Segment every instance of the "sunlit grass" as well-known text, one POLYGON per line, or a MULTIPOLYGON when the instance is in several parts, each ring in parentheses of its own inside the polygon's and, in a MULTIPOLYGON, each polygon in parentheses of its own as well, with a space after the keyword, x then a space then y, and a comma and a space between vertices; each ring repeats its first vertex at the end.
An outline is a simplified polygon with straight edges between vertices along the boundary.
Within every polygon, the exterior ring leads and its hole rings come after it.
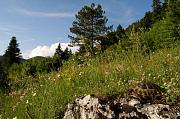
POLYGON ((18 90, 12 93, 8 96, 1 95, 0 114, 2 118, 12 118, 17 117, 17 119, 26 119, 24 118, 40 119, 61 118, 67 106, 67 104, 71 102, 77 97, 89 94, 106 95, 118 94, 122 96, 127 96, 127 90, 138 82, 144 80, 152 81, 165 88, 167 92, 166 97, 166 101, 179 101, 178 97, 180 93, 180 47, 172 49, 163 49, 151 54, 149 60, 149 56, 144 56, 140 54, 130 53, 126 53, 110 50, 103 54, 95 58, 88 59, 84 59, 87 65, 81 66, 77 66, 77 63, 73 60, 66 63, 61 71, 57 72, 53 72, 50 74, 43 74, 38 76, 33 80, 30 76, 28 80, 27 78, 28 83, 25 89, 18 90))

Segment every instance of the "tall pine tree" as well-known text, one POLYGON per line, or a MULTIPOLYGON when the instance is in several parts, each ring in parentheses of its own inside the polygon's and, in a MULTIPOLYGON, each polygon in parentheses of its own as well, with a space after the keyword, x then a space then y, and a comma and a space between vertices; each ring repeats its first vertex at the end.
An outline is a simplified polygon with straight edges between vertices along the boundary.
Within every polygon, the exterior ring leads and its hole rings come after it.
POLYGON ((75 45, 81 46, 80 47, 81 51, 82 49, 86 51, 84 52, 88 52, 92 55, 96 54, 95 53, 94 47, 102 41, 99 41, 99 37, 104 36, 102 35, 106 34, 107 30, 111 28, 110 27, 106 27, 106 24, 108 20, 104 15, 105 11, 103 11, 101 5, 96 5, 93 3, 92 2, 91 6, 84 6, 75 16, 76 19, 75 20, 73 23, 71 29, 70 27, 70 31, 76 35, 77 36, 69 36, 71 40, 71 42, 75 45))
POLYGON ((11 66, 13 63, 18 63, 18 65, 21 61, 22 57, 20 51, 19 47, 18 49, 19 44, 17 42, 16 37, 12 37, 8 47, 7 50, 6 50, 4 55, 3 56, 5 57, 6 61, 7 67, 11 66))

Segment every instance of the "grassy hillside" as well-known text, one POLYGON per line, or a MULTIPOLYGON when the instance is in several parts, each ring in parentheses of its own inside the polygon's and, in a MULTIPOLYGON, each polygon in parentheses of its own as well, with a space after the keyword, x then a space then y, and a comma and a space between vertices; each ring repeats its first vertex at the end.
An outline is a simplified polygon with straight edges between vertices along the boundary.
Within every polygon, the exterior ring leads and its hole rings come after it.
POLYGON ((113 46, 104 53, 100 55, 95 58, 84 58, 83 60, 85 61, 84 65, 78 66, 74 59, 72 59, 64 65, 60 72, 53 72, 50 74, 44 74, 40 75, 36 78, 28 77, 24 77, 23 81, 24 81, 27 88, 23 89, 13 92, 8 96, 0 93, 0 112, 1 118, 11 118, 16 117, 19 119, 31 118, 35 119, 54 118, 61 118, 66 108, 67 104, 71 102, 77 97, 89 94, 107 95, 118 94, 122 96, 126 96, 128 89, 139 81, 146 80, 154 82, 167 90, 166 99, 167 101, 176 102, 180 102, 179 98, 180 90, 180 46, 174 48, 168 49, 162 49, 155 52, 148 56, 145 56, 140 53, 132 52, 122 52, 118 46, 113 46))

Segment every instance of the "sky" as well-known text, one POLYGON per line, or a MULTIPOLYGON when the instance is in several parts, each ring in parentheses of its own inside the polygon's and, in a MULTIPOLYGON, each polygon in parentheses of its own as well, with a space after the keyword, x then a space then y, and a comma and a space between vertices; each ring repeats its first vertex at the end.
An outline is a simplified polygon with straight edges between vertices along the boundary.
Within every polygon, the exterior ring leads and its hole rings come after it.
MULTIPOLYGON (((113 25, 115 29, 120 24, 125 28, 132 23, 138 20, 144 16, 145 12, 152 10, 152 0, 0 0, 0 55, 3 55, 8 46, 12 36, 15 36, 19 45, 23 58, 30 58, 36 56, 52 56, 59 43, 61 43, 62 49, 65 49, 70 41, 67 35, 72 35, 69 30, 72 25, 72 23, 75 19, 75 14, 85 5, 90 5, 91 3, 100 4, 105 12, 104 16, 107 16, 108 20, 107 26, 113 25)), ((74 51, 77 50, 77 47, 71 49, 74 51)))

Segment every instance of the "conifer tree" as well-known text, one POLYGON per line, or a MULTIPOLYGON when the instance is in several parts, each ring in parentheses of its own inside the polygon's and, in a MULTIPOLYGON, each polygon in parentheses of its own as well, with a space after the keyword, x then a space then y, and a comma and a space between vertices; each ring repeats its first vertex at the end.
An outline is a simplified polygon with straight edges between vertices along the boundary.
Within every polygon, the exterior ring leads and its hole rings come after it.
POLYGON ((149 27, 150 29, 153 23, 152 14, 151 12, 146 12, 144 18, 142 20, 142 28, 144 28, 144 30, 149 30, 149 27))
POLYGON ((66 48, 63 52, 61 56, 63 60, 68 60, 71 54, 71 53, 68 48, 67 46, 66 48))
POLYGON ((153 20, 156 21, 158 20, 158 22, 161 18, 161 4, 160 0, 153 0, 153 6, 152 4, 153 10, 153 20))
POLYGON ((121 25, 119 24, 116 30, 116 33, 119 40, 121 40, 125 35, 125 31, 121 25))
POLYGON ((54 56, 61 58, 61 56, 63 52, 61 48, 60 42, 55 52, 54 56))
POLYGON ((103 11, 101 5, 96 5, 93 3, 92 2, 91 6, 84 6, 75 16, 76 19, 75 20, 73 23, 71 28, 70 29, 71 32, 75 34, 75 36, 69 36, 70 39, 72 44, 80 46, 81 51, 82 50, 86 50, 86 52, 88 52, 92 55, 94 55, 95 54, 94 47, 101 42, 99 38, 100 37, 107 33, 107 30, 111 28, 110 27, 106 27, 106 24, 108 20, 104 15, 105 11, 103 11))
POLYGON ((57 70, 62 66, 62 55, 63 51, 62 51, 60 43, 59 44, 55 52, 53 57, 54 61, 54 64, 53 69, 54 67, 56 71, 57 70))
POLYGON ((21 61, 22 57, 20 51, 19 47, 18 49, 19 44, 17 42, 16 37, 12 37, 8 47, 7 50, 6 50, 4 55, 3 55, 5 58, 7 66, 11 66, 14 62, 15 63, 19 64, 21 61))

